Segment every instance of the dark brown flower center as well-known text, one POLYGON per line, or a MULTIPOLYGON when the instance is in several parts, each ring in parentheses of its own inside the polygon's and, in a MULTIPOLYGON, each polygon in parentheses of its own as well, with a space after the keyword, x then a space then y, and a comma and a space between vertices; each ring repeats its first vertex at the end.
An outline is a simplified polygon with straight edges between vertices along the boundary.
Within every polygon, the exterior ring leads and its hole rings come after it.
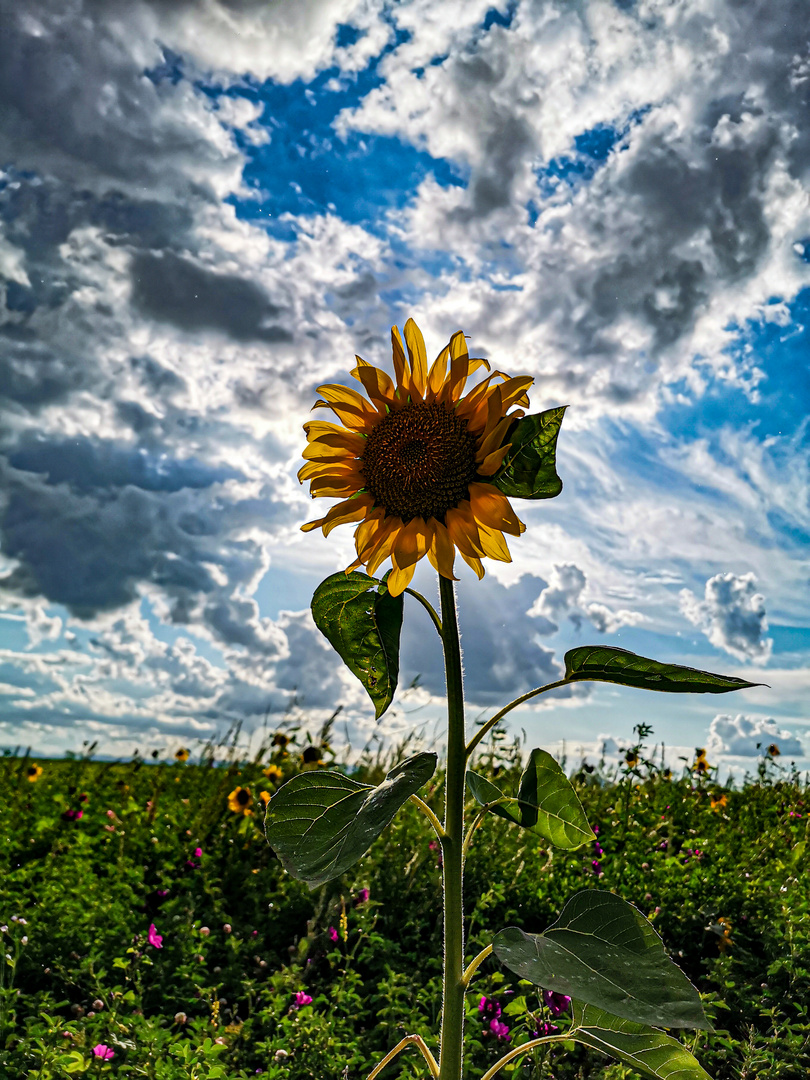
POLYGON ((405 523, 417 516, 442 520, 447 511, 469 496, 468 485, 476 476, 476 437, 467 431, 467 421, 457 417, 456 412, 442 403, 410 404, 388 415, 368 436, 361 469, 366 487, 378 506, 384 507, 387 515, 400 517, 405 523))

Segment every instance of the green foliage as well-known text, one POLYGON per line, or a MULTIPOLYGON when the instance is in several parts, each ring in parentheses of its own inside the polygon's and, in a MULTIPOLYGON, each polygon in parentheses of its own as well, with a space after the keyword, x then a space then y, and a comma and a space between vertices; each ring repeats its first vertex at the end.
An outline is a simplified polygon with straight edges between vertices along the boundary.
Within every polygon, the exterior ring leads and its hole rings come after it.
MULTIPOLYGON (((0 1002, 0 1076, 23 1080, 61 1080, 72 1075, 185 1080, 220 1075, 226 1080, 299 1080, 342 1080, 345 1066, 360 1080, 407 1031, 421 1033, 435 1052, 441 997, 440 855, 417 808, 406 804, 357 865, 314 892, 284 872, 264 840, 258 791, 272 786, 262 769, 271 764, 287 778, 302 774, 303 733, 287 729, 293 740, 249 761, 223 747, 199 764, 43 760, 44 776, 34 784, 24 778, 30 759, 0 757, 0 908, 5 962, 0 1002), (253 816, 229 811, 226 796, 238 785, 252 791, 253 816), (151 922, 163 938, 160 950, 146 943, 151 922), (116 1055, 104 1063, 91 1052, 101 1042, 116 1055), (69 822, 61 814, 82 807, 83 817, 69 822)), ((464 871, 469 957, 491 942, 491 928, 513 924, 538 935, 554 923, 571 894, 589 889, 619 893, 650 920, 679 967, 697 987, 715 1032, 698 1032, 686 1042, 713 1080, 795 1080, 810 1073, 810 866, 805 858, 810 792, 776 761, 741 787, 723 787, 689 770, 669 780, 646 751, 633 775, 562 763, 599 840, 573 852, 552 848, 541 836, 489 814, 475 836, 464 871)), ((567 1030, 568 1018, 551 1016, 537 987, 524 982, 492 957, 481 966, 467 994, 465 1076, 480 1076, 508 1049, 525 1043, 546 1022, 567 1030), (510 1043, 490 1030, 491 1012, 478 1011, 482 996, 500 1012, 510 1043)), ((603 1052, 579 1045, 529 1050, 514 1074, 530 1080, 637 1080, 638 1066, 612 1064, 603 1052)), ((480 749, 474 770, 507 791, 517 791, 523 767, 518 747, 497 731, 480 749)), ((402 752, 388 760, 364 754, 352 778, 376 787, 402 752)), ((380 1079, 425 1080, 424 1062, 409 1050, 380 1079)), ((420 795, 438 812, 441 806, 443 773, 440 768, 420 795)), ((315 742, 325 761, 331 753, 321 738, 315 742)))
POLYGON ((710 1080, 708 1075, 681 1043, 653 1028, 616 1017, 597 1008, 574 1001, 572 1005, 575 1025, 579 1029, 573 1036, 575 1040, 625 1062, 643 1075, 662 1080, 710 1080))
POLYGON ((265 829, 268 842, 289 872, 305 881, 313 888, 341 875, 360 859, 406 801, 432 777, 438 759, 436 753, 421 753, 400 764, 389 773, 380 785, 372 787, 336 772, 319 771, 303 773, 290 780, 275 793, 268 806, 265 829))
POLYGON ((533 831, 558 847, 573 850, 595 839, 575 790, 555 759, 544 750, 537 748, 531 751, 528 763, 520 779, 517 798, 507 798, 491 781, 472 771, 467 771, 467 785, 475 800, 497 815, 533 831))
POLYGON ((567 406, 547 410, 541 413, 526 416, 518 420, 508 436, 511 446, 499 470, 490 480, 505 496, 529 499, 542 499, 556 497, 562 491, 563 483, 556 470, 556 443, 567 406))
POLYGON ((698 994, 681 970, 669 959, 653 926, 636 907, 610 892, 595 889, 577 893, 565 905, 557 921, 541 935, 528 935, 515 926, 499 931, 493 939, 494 954, 517 975, 533 983, 634 1022, 668 1027, 709 1028, 698 994))
POLYGON ((383 583, 363 573, 337 573, 324 580, 315 591, 311 605, 314 622, 339 654, 350 671, 359 679, 373 702, 377 720, 392 702, 398 681, 400 636, 403 617, 403 597, 391 597, 383 583))
POLYGON ((582 646, 568 651, 565 656, 565 681, 603 681, 642 689, 675 693, 723 693, 759 685, 735 677, 719 675, 683 666, 663 663, 637 655, 621 648, 602 646, 582 646))

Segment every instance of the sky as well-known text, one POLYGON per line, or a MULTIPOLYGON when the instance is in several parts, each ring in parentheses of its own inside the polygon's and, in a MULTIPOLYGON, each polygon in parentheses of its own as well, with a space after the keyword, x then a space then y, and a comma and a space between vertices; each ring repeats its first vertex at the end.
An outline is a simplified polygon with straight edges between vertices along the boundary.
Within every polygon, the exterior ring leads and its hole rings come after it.
MULTIPOLYGON (((308 607, 315 586, 352 560, 352 529, 303 534, 299 525, 324 513, 295 479, 317 385, 346 382, 356 354, 391 370, 390 326, 415 318, 434 356, 458 328, 500 370, 533 376, 531 411, 569 405, 558 446, 559 498, 515 505, 528 531, 511 543, 512 563, 489 563, 482 583, 462 566, 458 588, 470 724, 525 690, 558 678, 566 649, 598 642, 768 685, 730 695, 671 696, 585 683, 512 713, 510 731, 571 758, 630 745, 635 723, 650 723, 673 764, 702 746, 723 770, 753 770, 764 745, 778 743, 783 762, 810 769, 808 409, 810 402, 810 41, 805 0, 205 0, 0 0, 0 564, 0 745, 56 756, 94 742, 105 757, 197 747, 239 722, 247 738, 292 721, 313 730, 341 705, 336 740, 441 739, 443 681, 440 651, 422 609, 406 597, 399 695, 379 724, 363 691, 315 628, 308 607)), ((425 562, 413 585, 433 598, 436 578, 425 562)))

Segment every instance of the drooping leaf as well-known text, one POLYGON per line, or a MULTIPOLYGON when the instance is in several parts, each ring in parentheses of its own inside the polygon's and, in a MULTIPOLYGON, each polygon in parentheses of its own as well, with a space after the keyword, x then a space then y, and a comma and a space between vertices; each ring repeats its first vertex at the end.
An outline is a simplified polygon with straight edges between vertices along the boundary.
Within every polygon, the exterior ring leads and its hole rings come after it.
POLYGON ((337 573, 326 579, 316 588, 311 604, 314 621, 339 654, 350 671, 360 680, 374 704, 377 720, 391 703, 396 689, 399 671, 399 647, 403 613, 403 596, 392 597, 383 583, 363 573, 337 573))
POLYGON ((562 489, 562 481, 556 471, 556 443, 567 405, 527 416, 519 420, 508 436, 511 446, 499 470, 489 481, 507 496, 529 499, 543 499, 558 496, 562 489))
POLYGON ((564 656, 566 670, 564 678, 568 681, 602 681, 649 690, 679 693, 723 693, 759 685, 736 677, 720 675, 684 666, 663 663, 637 655, 621 648, 602 646, 582 646, 568 651, 564 656))
POLYGON ((640 1074, 660 1080, 711 1080, 710 1076, 682 1044, 657 1029, 614 1016, 595 1007, 573 1000, 572 1004, 574 1023, 571 1038, 615 1058, 637 1070, 640 1074))
POLYGON ((475 799, 482 805, 498 801, 498 805, 491 807, 493 813, 536 833, 558 847, 572 850, 595 838, 576 792, 557 761, 543 749, 533 749, 527 765, 522 774, 516 799, 507 797, 490 781, 469 770, 467 774, 468 786, 475 799))
POLYGON ((265 825, 266 838, 287 871, 306 882, 312 888, 338 876, 360 859, 406 801, 431 778, 436 768, 437 754, 424 752, 406 760, 388 774, 383 782, 375 787, 358 782, 337 772, 315 771, 300 773, 278 789, 269 802, 265 825))
POLYGON ((657 932, 639 910, 616 895, 602 890, 586 890, 569 899, 556 922, 542 935, 530 935, 513 926, 500 931, 492 941, 496 956, 517 975, 545 988, 561 993, 635 1023, 663 1026, 712 1029, 705 1017, 697 991, 666 953, 657 932))

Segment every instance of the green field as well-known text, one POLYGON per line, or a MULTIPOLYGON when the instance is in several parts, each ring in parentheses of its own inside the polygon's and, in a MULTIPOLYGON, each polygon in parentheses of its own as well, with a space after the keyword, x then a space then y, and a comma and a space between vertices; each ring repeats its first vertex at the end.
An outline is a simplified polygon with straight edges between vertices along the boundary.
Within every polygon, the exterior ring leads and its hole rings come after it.
MULTIPOLYGON (((263 839, 261 794, 319 759, 334 761, 328 747, 300 745, 293 730, 288 746, 270 745, 249 762, 228 747, 206 748, 191 761, 95 762, 86 754, 56 762, 9 754, 1 759, 0 920, 5 957, 0 985, 0 1076, 11 1080, 101 1074, 156 1078, 365 1078, 378 1059, 406 1033, 420 1033, 435 1050, 441 982, 440 864, 423 817, 409 804, 351 873, 313 892, 284 872, 263 839)), ((667 778, 641 751, 637 766, 589 773, 566 763, 599 841, 571 854, 552 851, 534 835, 489 816, 473 841, 465 881, 469 957, 487 945, 494 931, 512 924, 536 933, 548 926, 570 894, 589 886, 615 891, 651 918, 671 955, 699 989, 715 1033, 687 1033, 687 1043, 716 1080, 806 1077, 810 1071, 810 875, 806 854, 810 801, 807 784, 768 758, 744 785, 721 788, 712 769, 667 778)), ((483 964, 468 996, 466 1077, 478 1078, 497 1058, 552 1020, 534 989, 490 959, 483 964)), ((574 1044, 530 1052, 502 1075, 563 1080, 615 1080, 637 1074, 574 1044)), ((500 735, 477 767, 507 789, 517 781, 519 748, 500 735)), ((382 1076, 424 1077, 423 1058, 406 1052, 382 1076)), ((391 763, 365 753, 355 775, 378 782, 391 763)), ((422 795, 438 811, 442 803, 439 772, 422 795)))

